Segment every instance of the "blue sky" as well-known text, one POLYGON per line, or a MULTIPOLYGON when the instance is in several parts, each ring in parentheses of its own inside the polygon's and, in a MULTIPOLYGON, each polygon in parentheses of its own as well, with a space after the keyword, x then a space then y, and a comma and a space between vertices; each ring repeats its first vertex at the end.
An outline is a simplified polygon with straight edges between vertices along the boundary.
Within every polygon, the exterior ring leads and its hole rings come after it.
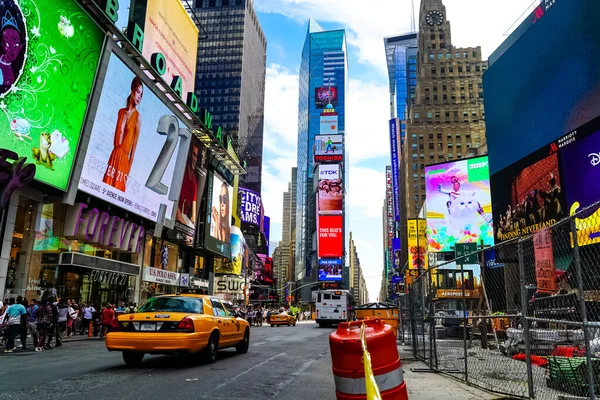
MULTIPOLYGON (((390 163, 388 134, 389 106, 388 82, 383 38, 410 31, 411 9, 410 0, 378 0, 375 7, 361 0, 255 0, 255 7, 268 42, 263 169, 263 198, 266 214, 271 216, 271 242, 281 239, 282 194, 287 188, 292 167, 296 162, 298 75, 301 54, 309 17, 315 18, 325 29, 346 29, 348 44, 349 74, 350 81, 346 113, 347 149, 350 159, 350 185, 347 191, 349 197, 350 229, 353 233, 371 301, 375 300, 379 292, 383 262, 383 242, 382 209, 385 193, 385 166, 390 163), (358 115, 368 115, 366 120, 358 115)), ((532 4, 532 0, 444 0, 452 29, 452 39, 455 46, 481 46, 485 58, 505 39, 505 34, 526 9, 532 4)), ((415 11, 418 15, 419 0, 415 0, 415 11)))

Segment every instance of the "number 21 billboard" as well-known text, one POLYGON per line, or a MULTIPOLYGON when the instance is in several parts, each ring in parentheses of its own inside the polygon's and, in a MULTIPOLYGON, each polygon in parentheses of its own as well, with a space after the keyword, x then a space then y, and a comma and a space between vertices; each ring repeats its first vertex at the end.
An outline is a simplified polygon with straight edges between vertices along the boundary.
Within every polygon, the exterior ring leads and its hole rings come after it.
POLYGON ((185 159, 179 161, 178 153, 187 154, 187 148, 183 145, 189 146, 189 140, 181 140, 181 137, 189 137, 184 126, 161 100, 113 52, 109 60, 84 162, 78 189, 153 221, 157 221, 160 205, 165 203, 167 219, 172 215, 174 200, 178 199, 181 180, 175 172, 183 170, 183 166, 176 168, 177 161, 185 163, 185 159))

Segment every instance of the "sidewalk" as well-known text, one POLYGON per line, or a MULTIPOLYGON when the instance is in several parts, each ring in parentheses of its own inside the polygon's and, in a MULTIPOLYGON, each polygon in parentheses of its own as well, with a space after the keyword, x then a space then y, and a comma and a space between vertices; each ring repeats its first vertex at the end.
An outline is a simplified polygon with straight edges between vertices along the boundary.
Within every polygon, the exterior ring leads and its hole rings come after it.
MULTIPOLYGON (((5 346, 0 345, 0 357, 5 356, 11 357, 12 356, 25 356, 29 355, 36 354, 35 349, 33 345, 31 336, 27 338, 27 343, 28 347, 24 350, 20 348, 21 344, 20 338, 18 336, 15 341, 15 345, 18 347, 11 353, 4 353, 5 346)), ((87 335, 75 335, 68 339, 64 338, 62 343, 64 347, 68 347, 69 342, 94 341, 99 341, 100 339, 98 336, 89 338, 87 335)), ((53 340, 53 345, 56 342, 53 340)))
POLYGON ((428 400, 433 399, 456 400, 467 400, 494 399, 500 397, 467 385, 442 374, 431 372, 415 372, 411 369, 428 369, 427 365, 422 362, 415 359, 412 354, 412 350, 406 345, 399 345, 398 348, 402 363, 404 378, 408 391, 408 396, 410 400, 428 400))

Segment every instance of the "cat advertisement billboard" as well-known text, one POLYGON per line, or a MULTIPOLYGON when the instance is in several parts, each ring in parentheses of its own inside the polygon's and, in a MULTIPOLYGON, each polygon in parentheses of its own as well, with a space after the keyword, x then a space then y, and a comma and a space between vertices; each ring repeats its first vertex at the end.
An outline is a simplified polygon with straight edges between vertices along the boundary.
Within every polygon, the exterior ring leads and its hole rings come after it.
POLYGON ((487 156, 468 159, 464 159, 438 164, 425 166, 426 198, 428 252, 446 252, 451 251, 456 243, 479 243, 483 241, 484 245, 490 246, 494 244, 489 172, 487 156))

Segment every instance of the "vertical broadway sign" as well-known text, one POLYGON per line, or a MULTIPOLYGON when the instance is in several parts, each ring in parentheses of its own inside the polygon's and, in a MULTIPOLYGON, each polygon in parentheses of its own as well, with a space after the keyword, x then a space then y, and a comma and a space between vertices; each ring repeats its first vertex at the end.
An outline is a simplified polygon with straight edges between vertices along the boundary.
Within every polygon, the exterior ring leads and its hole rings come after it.
POLYGON ((398 222, 400 219, 400 210, 399 199, 400 195, 399 190, 399 159, 398 136, 398 119, 394 118, 389 121, 390 135, 391 161, 393 190, 393 198, 394 220, 398 222))

